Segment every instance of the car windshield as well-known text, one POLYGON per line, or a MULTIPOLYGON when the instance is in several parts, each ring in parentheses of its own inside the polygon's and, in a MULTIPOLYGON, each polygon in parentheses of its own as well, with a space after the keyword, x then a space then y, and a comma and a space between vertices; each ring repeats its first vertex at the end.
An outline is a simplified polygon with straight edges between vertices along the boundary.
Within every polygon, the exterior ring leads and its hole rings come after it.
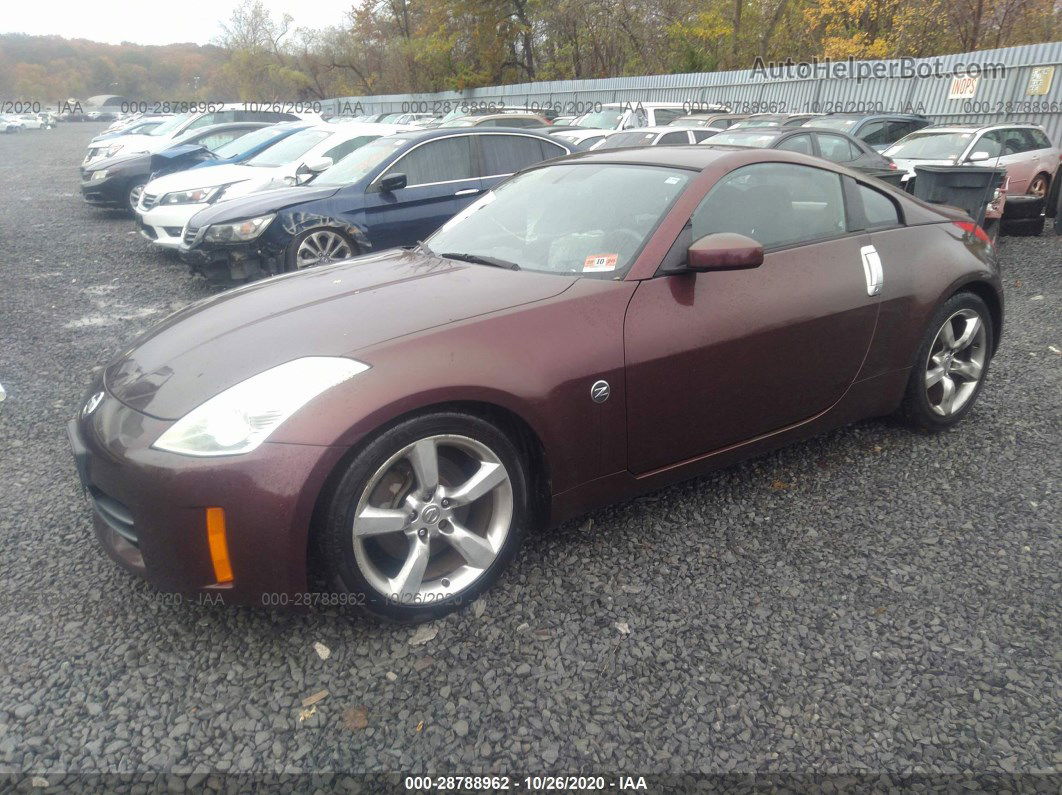
POLYGON ((573 125, 586 128, 615 129, 624 112, 622 109, 604 109, 604 110, 585 114, 574 120, 573 125))
POLYGON ((192 114, 187 113, 176 116, 162 123, 146 134, 153 136, 162 136, 167 134, 180 127, 183 123, 191 118, 192 114))
POLYGON ((962 154, 973 138, 973 132, 927 132, 913 134, 908 136, 895 144, 886 152, 889 157, 896 157, 908 159, 949 159, 956 158, 962 154))
POLYGON ((540 167, 510 179, 454 217, 425 242, 435 254, 463 259, 514 264, 523 270, 609 279, 622 278, 651 234, 689 182, 693 172, 664 167, 621 164, 584 163, 540 167))
POLYGON ((225 159, 238 156, 269 141, 277 136, 277 130, 271 126, 255 130, 224 144, 213 150, 217 158, 225 159))
POLYGON ((859 119, 827 118, 812 118, 802 121, 802 125, 845 132, 849 132, 857 123, 859 119))
POLYGON ((649 132, 635 132, 623 132, 614 134, 607 137, 598 149, 608 149, 625 147, 652 146, 657 133, 649 132))
POLYGON ((287 137, 267 148, 247 161, 246 165, 258 167, 274 167, 284 165, 293 161, 300 157, 317 144, 335 134, 335 131, 312 129, 306 129, 287 137))
POLYGON ((705 140, 704 144, 717 145, 730 145, 746 147, 765 148, 770 146, 778 137, 779 132, 755 132, 750 130, 746 132, 737 131, 733 132, 727 131, 721 132, 705 140))
POLYGON ((408 143, 409 139, 401 137, 382 137, 371 141, 358 148, 331 167, 324 171, 313 180, 314 185, 325 185, 338 186, 351 184, 360 180, 366 176, 401 147, 408 143))
POLYGON ((476 117, 465 116, 446 121, 440 124, 439 126, 444 128, 459 127, 464 127, 475 126, 478 120, 476 117))
POLYGON ((735 123, 730 129, 762 127, 774 127, 781 126, 785 119, 781 117, 766 117, 762 118, 756 118, 746 119, 735 123))

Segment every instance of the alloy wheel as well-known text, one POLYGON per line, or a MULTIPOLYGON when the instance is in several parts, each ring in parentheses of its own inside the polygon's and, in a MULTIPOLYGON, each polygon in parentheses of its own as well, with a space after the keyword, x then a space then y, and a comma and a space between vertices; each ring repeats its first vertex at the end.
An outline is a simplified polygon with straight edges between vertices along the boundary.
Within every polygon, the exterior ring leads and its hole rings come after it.
POLYGON ((135 212, 144 190, 144 185, 136 185, 131 190, 128 197, 129 204, 132 210, 135 212))
POLYGON ((306 236, 300 244, 296 254, 296 267, 300 269, 350 258, 352 253, 350 245, 341 234, 325 230, 312 233, 306 236))
POLYGON ((462 435, 444 434, 423 438, 402 448, 384 463, 367 482, 355 512, 351 530, 355 557, 362 574, 374 589, 402 605, 425 605, 441 601, 471 586, 490 568, 502 549, 513 522, 514 501, 511 477, 497 454, 480 441, 462 435))
POLYGON ((933 412, 942 417, 950 417, 962 409, 975 393, 983 373, 987 354, 987 338, 985 324, 980 315, 972 309, 963 309, 954 313, 946 320, 937 334, 931 347, 926 367, 925 385, 928 402, 933 412))

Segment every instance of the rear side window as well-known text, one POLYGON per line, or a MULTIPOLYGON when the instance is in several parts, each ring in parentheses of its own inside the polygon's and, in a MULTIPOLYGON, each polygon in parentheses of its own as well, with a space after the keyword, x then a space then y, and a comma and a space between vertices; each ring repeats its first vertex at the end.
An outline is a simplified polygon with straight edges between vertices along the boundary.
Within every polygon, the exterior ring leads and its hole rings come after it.
POLYGON ((471 146, 471 138, 468 134, 429 142, 414 149, 394 164, 388 173, 404 173, 407 177, 407 186, 411 186, 469 179, 473 178, 471 146))
POLYGON ((691 132, 693 132, 694 141, 698 143, 714 136, 717 130, 711 129, 696 129, 691 132))
POLYGON ((822 157, 833 162, 849 162, 857 158, 859 153, 846 139, 836 135, 828 135, 822 134, 817 136, 822 157))
POLYGON ((775 147, 780 150, 796 152, 811 155, 813 152, 811 136, 807 134, 801 134, 788 138, 775 147))
POLYGON ((689 139, 688 134, 684 131, 680 132, 666 133, 658 140, 658 145, 680 145, 689 143, 689 139))
POLYGON ((840 175, 808 166, 779 163, 758 163, 738 169, 721 179, 702 201, 691 218, 693 239, 720 232, 731 232, 746 235, 768 248, 796 245, 837 236, 847 231, 840 175))
POLYGON ((1051 143, 1045 133, 1039 130, 1029 130, 1028 132, 1032 139, 1035 149, 1044 149, 1051 148, 1051 143))
POLYGON ((656 126, 665 126, 675 119, 683 115, 683 109, 661 109, 659 108, 654 111, 654 120, 656 126))
POLYGON ((567 154, 564 149, 550 142, 529 136, 509 135, 483 135, 478 137, 480 143, 483 160, 483 176, 493 176, 513 173, 542 160, 567 154))
POLYGON ((899 212, 894 202, 882 193, 858 182, 858 190, 868 224, 869 229, 892 227, 900 224, 899 212))
POLYGON ((245 134, 246 130, 230 130, 228 131, 218 132, 211 134, 201 136, 194 142, 212 151, 240 137, 245 134))
POLYGON ((873 121, 867 123, 859 130, 858 137, 870 146, 876 146, 885 145, 899 139, 900 136, 893 138, 888 135, 887 121, 873 121))

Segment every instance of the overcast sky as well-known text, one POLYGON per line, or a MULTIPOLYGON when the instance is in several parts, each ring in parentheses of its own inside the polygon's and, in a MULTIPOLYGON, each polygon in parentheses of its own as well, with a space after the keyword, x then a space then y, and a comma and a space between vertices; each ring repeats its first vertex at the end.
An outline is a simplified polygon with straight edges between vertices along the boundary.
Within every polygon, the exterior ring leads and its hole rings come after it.
MULTIPOLYGON (((17 32, 38 35, 58 35, 68 38, 81 38, 116 44, 126 41, 143 44, 165 44, 181 42, 209 43, 219 34, 221 23, 228 20, 239 0, 156 0, 148 2, 133 0, 3 0, 3 10, 0 14, 0 33, 17 32)), ((342 23, 345 14, 358 0, 264 0, 276 14, 291 13, 298 27, 322 27, 342 23)))

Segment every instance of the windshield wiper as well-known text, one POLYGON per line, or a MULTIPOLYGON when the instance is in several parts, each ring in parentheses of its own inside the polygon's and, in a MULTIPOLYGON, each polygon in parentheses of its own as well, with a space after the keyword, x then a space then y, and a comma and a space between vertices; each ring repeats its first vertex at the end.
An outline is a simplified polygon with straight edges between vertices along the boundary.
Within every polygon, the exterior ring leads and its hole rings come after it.
POLYGON ((445 252, 439 255, 445 258, 503 268, 511 270, 519 270, 520 266, 517 263, 502 259, 488 256, 467 253, 453 252, 445 252))

